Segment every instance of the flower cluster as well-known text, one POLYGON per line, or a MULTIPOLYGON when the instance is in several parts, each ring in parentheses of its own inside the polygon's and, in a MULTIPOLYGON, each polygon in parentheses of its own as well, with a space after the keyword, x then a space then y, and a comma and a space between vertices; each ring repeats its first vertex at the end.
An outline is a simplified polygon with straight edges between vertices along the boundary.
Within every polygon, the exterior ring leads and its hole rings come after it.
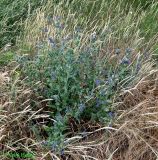
MULTIPOLYGON (((124 57, 120 61, 116 67, 112 67, 110 60, 104 55, 101 59, 98 55, 100 54, 100 46, 98 45, 99 33, 95 32, 89 34, 87 41, 87 44, 83 44, 81 37, 84 37, 81 27, 75 27, 73 33, 66 35, 62 33, 63 25, 61 16, 55 16, 48 21, 52 23, 57 31, 57 37, 49 35, 49 28, 43 28, 42 31, 48 35, 47 40, 51 46, 51 49, 45 50, 38 55, 33 61, 26 60, 25 64, 22 71, 28 76, 27 83, 35 89, 33 84, 40 81, 42 82, 42 88, 37 86, 36 91, 39 95, 52 100, 46 105, 48 105, 51 117, 54 121, 48 124, 48 128, 46 131, 49 135, 48 139, 50 147, 53 152, 57 152, 61 155, 64 155, 64 142, 65 136, 68 130, 71 129, 70 124, 72 120, 79 123, 84 121, 86 122, 90 120, 98 123, 106 123, 111 122, 116 115, 114 111, 111 107, 116 93, 120 88, 119 83, 128 77, 134 70, 131 62, 132 60, 131 56, 133 51, 130 47, 123 50, 119 48, 115 48, 114 53, 117 58, 124 53, 124 57)), ((139 63, 135 63, 136 71, 140 70, 141 64, 139 63)))

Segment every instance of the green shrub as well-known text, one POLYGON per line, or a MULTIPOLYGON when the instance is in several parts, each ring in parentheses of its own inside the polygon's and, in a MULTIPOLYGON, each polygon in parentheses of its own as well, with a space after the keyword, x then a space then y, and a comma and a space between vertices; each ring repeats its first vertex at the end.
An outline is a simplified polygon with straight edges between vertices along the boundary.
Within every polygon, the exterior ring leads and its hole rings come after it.
MULTIPOLYGON (((55 38, 49 37, 48 40, 51 47, 47 47, 47 43, 43 43, 38 49, 36 56, 32 58, 26 55, 21 56, 17 56, 17 61, 21 66, 21 73, 25 76, 27 76, 26 82, 32 89, 37 97, 42 97, 42 99, 48 99, 50 100, 48 104, 51 118, 54 119, 54 122, 47 123, 44 128, 48 136, 47 145, 56 151, 62 151, 64 144, 64 140, 67 134, 71 132, 70 125, 70 121, 72 119, 78 123, 88 122, 104 124, 108 125, 115 115, 115 111, 112 107, 115 95, 120 88, 127 86, 128 82, 123 81, 135 76, 138 72, 141 65, 141 61, 136 61, 131 63, 132 54, 133 52, 131 48, 127 48, 124 52, 125 54, 123 58, 119 60, 117 65, 109 60, 108 55, 100 56, 100 45, 98 45, 97 40, 101 37, 93 33, 89 34, 88 43, 83 46, 83 40, 81 37, 82 34, 80 30, 74 32, 74 35, 67 39, 60 37, 60 27, 57 26, 59 31, 55 38), (41 85, 35 85, 40 81, 41 85), (121 82, 125 83, 123 86, 121 82)), ((116 49, 114 55, 119 57, 120 49, 116 49)), ((76 133, 84 132, 83 128, 80 128, 76 133)), ((36 107, 36 103, 33 103, 32 107, 36 107)))

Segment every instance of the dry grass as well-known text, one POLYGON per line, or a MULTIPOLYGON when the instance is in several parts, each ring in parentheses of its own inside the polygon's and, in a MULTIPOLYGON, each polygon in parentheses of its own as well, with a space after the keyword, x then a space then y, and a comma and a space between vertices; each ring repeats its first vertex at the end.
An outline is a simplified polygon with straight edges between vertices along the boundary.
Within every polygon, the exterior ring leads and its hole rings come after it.
POLYGON ((118 130, 111 138, 109 141, 110 146, 114 151, 117 147, 118 149, 114 156, 118 159, 138 159, 142 160, 151 159, 157 159, 158 142, 157 144, 158 138, 158 131, 157 127, 158 117, 158 78, 158 71, 151 71, 150 74, 141 79, 137 85, 129 90, 124 92, 122 96, 123 103, 118 107, 120 114, 115 125, 118 130))
MULTIPOLYGON (((157 153, 158 147, 158 128, 157 130, 158 122, 158 70, 153 70, 147 75, 142 77, 140 81, 134 86, 128 90, 123 90, 118 100, 117 105, 118 114, 117 118, 113 123, 112 127, 103 127, 96 130, 88 133, 88 135, 83 138, 82 136, 78 136, 65 140, 69 142, 65 150, 65 157, 58 157, 53 153, 43 149, 41 145, 40 146, 40 141, 36 138, 29 125, 33 119, 37 119, 42 117, 41 112, 42 108, 38 111, 33 111, 30 107, 31 90, 27 89, 18 78, 14 79, 15 80, 10 79, 13 83, 16 88, 16 93, 13 94, 13 88, 11 88, 10 93, 10 97, 4 95, 1 101, 1 108, 0 123, 1 127, 0 132, 0 143, 1 151, 7 152, 12 151, 17 151, 21 150, 29 152, 34 151, 37 155, 36 159, 44 160, 53 158, 58 159, 83 160, 81 159, 89 160, 93 159, 98 160, 105 160, 103 159, 112 160, 127 160, 125 159, 134 160, 154 160, 158 157, 157 153)), ((11 73, 8 73, 8 75, 4 74, 8 80, 11 73)), ((2 154, 0 159, 7 160, 2 154)), ((8 84, 7 80, 6 83, 3 83, 3 87, 8 84)))
POLYGON ((4 72, 0 72, 0 86, 1 88, 3 84, 4 85, 8 80, 9 82, 9 77, 6 75, 9 73, 6 72, 2 73, 4 72))
POLYGON ((107 159, 118 160, 128 160, 126 159, 133 160, 156 160, 158 157, 158 70, 153 70, 148 75, 143 77, 134 87, 129 90, 123 92, 120 96, 121 101, 118 106, 118 118, 114 121, 113 127, 115 128, 105 127, 97 131, 88 138, 70 146, 68 146, 69 151, 67 153, 71 155, 72 159, 77 160, 85 159, 88 160, 94 159, 101 160, 107 159))
MULTIPOLYGON (((0 155, 0 159, 5 160, 11 159, 5 156, 6 153, 13 151, 18 152, 20 151, 27 152, 31 153, 32 151, 34 152, 38 152, 38 151, 41 146, 39 140, 37 143, 35 135, 31 127, 32 118, 33 120, 36 116, 36 118, 40 118, 40 115, 38 115, 39 111, 35 110, 33 110, 30 106, 32 91, 24 85, 23 81, 19 79, 18 74, 17 76, 16 68, 7 73, 1 73, 0 77, 1 81, 0 90, 0 140, 0 149, 1 153, 0 155)), ((39 153, 37 157, 41 155, 39 153)), ((40 112, 42 109, 41 107, 40 112)))

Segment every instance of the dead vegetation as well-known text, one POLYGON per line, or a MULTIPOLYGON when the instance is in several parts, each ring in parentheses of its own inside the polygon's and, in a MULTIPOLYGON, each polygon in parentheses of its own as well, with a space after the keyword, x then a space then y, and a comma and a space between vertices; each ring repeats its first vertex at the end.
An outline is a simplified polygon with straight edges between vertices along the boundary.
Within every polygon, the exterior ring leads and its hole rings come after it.
POLYGON ((158 71, 151 71, 148 75, 143 77, 134 87, 129 90, 123 92, 120 96, 121 103, 118 103, 118 118, 114 121, 113 127, 106 127, 99 130, 99 134, 97 130, 93 136, 88 138, 88 140, 73 145, 68 147, 71 151, 69 151, 73 159, 86 159, 92 160, 90 159, 105 160, 103 159, 114 160, 156 160, 158 156, 158 71))
MULTIPOLYGON (((69 141, 67 146, 63 157, 58 158, 56 155, 51 152, 44 151, 41 146, 39 141, 35 140, 35 136, 31 129, 29 128, 29 124, 32 119, 42 117, 42 115, 38 114, 42 108, 38 111, 33 111, 30 107, 31 90, 25 88, 27 87, 22 84, 20 88, 18 84, 23 82, 18 79, 11 80, 8 74, 1 74, 1 79, 4 83, 1 83, 1 89, 8 84, 9 80, 13 81, 14 87, 17 87, 16 89, 12 87, 9 92, 10 96, 4 94, 1 99, 0 140, 0 144, 1 150, 5 152, 22 150, 30 152, 33 151, 38 152, 39 159, 51 159, 52 156, 55 159, 62 159, 83 160, 81 159, 89 160, 93 159, 98 160, 102 160, 106 159, 110 160, 127 160, 125 159, 134 160, 156 160, 158 156, 158 109, 158 70, 153 70, 147 75, 141 78, 139 82, 129 90, 124 90, 119 97, 117 104, 117 108, 118 114, 117 119, 113 122, 112 127, 110 126, 100 128, 88 133, 85 137, 83 136, 79 136, 66 140, 69 141), (16 90, 16 93, 13 92, 16 90)), ((5 160, 7 158, 2 156, 1 155, 1 159, 5 160)))

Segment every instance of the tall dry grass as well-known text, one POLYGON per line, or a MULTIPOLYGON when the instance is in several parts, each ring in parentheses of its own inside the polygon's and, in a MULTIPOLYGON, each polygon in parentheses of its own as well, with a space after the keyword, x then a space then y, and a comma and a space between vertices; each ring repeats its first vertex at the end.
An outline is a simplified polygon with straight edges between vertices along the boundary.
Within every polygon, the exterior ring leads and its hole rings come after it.
POLYGON ((69 159, 78 160, 82 159, 91 160, 89 159, 101 160, 105 159, 110 160, 127 160, 125 159, 134 160, 156 160, 158 157, 158 130, 157 126, 158 122, 158 76, 158 70, 151 70, 146 76, 142 77, 140 81, 128 90, 124 91, 120 94, 120 102, 116 104, 118 111, 118 115, 116 119, 113 123, 112 127, 104 127, 99 129, 94 132, 89 134, 84 140, 79 140, 78 142, 68 146, 66 154, 71 155, 69 159))

